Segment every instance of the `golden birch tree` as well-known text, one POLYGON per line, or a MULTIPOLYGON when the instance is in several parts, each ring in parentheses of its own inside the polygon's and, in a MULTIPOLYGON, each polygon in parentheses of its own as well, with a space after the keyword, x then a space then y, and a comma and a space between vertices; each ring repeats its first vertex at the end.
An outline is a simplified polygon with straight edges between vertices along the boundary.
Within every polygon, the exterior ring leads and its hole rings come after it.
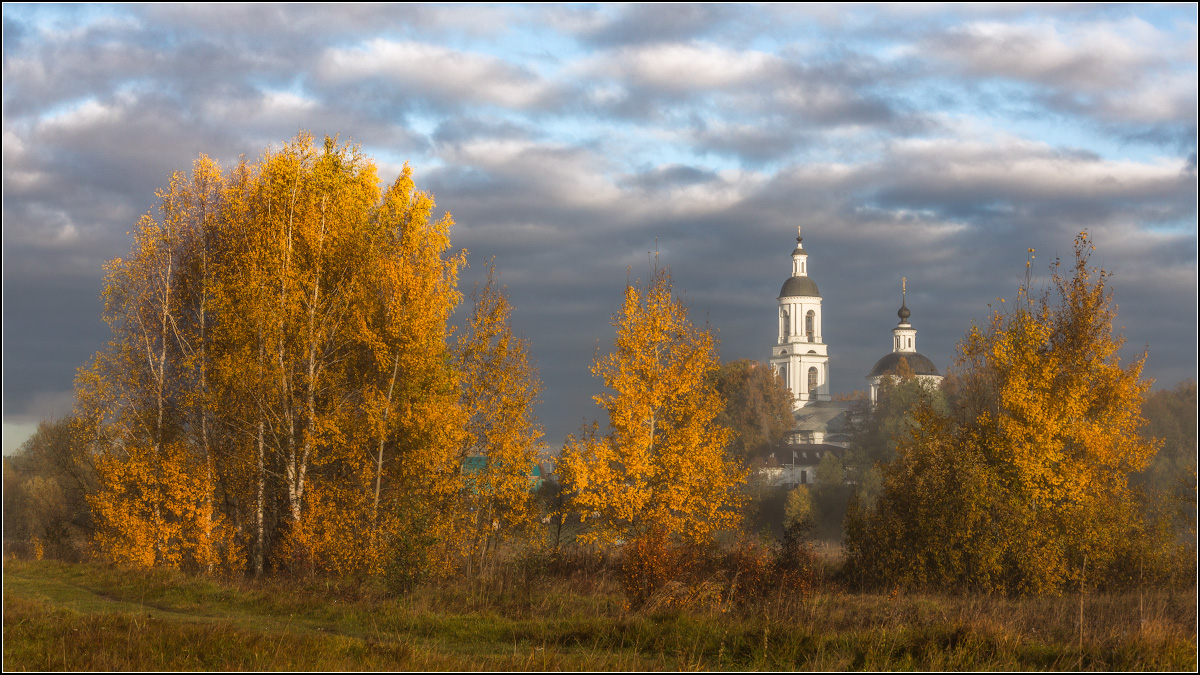
POLYGON ((460 298, 455 285, 464 254, 450 252, 450 216, 434 219, 432 196, 416 190, 408 167, 386 192, 381 191, 374 163, 354 147, 302 134, 253 163, 243 161, 227 174, 203 156, 188 177, 178 173, 160 195, 159 219, 148 214, 138 225, 130 257, 110 263, 104 300, 115 339, 79 377, 81 415, 88 422, 100 487, 92 499, 101 553, 113 560, 140 565, 191 566, 205 571, 235 561, 257 575, 275 569, 324 569, 339 573, 379 574, 387 567, 409 570, 417 558, 449 565, 463 541, 457 502, 461 493, 459 452, 465 431, 447 321, 460 298))
POLYGON ((735 525, 741 498, 737 490, 745 475, 724 453, 731 432, 715 421, 724 405, 713 384, 712 374, 719 366, 716 341, 708 331, 692 326, 683 303, 674 297, 668 269, 655 267, 647 285, 627 285, 622 309, 612 320, 617 332, 613 352, 597 360, 591 371, 611 390, 594 398, 609 414, 609 434, 598 437, 596 426, 568 439, 559 467, 565 485, 572 493, 571 507, 591 528, 582 539, 605 542, 636 537, 652 531, 692 542, 710 541, 716 531, 735 525))
POLYGON ((119 562, 137 565, 198 566, 207 570, 233 555, 230 533, 224 528, 214 502, 216 482, 208 436, 206 301, 207 270, 203 267, 206 232, 212 225, 208 212, 220 191, 220 171, 203 157, 196 164, 191 177, 175 174, 168 189, 158 192, 160 220, 146 214, 137 225, 130 257, 109 263, 105 289, 105 318, 115 334, 108 350, 99 353, 91 366, 81 371, 79 381, 82 418, 88 421, 94 435, 99 489, 90 499, 97 526, 96 542, 102 554, 119 562))
POLYGON ((486 265, 487 279, 482 287, 477 286, 472 294, 473 312, 466 330, 460 334, 456 351, 456 360, 461 377, 462 405, 467 418, 467 437, 462 458, 479 458, 479 462, 465 478, 464 493, 469 521, 469 560, 475 560, 482 568, 489 553, 504 537, 531 529, 539 514, 530 479, 530 472, 537 463, 539 442, 542 434, 532 410, 541 386, 530 358, 528 342, 513 335, 510 323, 511 307, 503 289, 497 284, 494 262, 486 265))
POLYGON ((276 239, 266 225, 266 204, 261 166, 241 160, 225 182, 220 219, 221 237, 219 241, 213 311, 222 319, 214 326, 212 396, 219 404, 222 425, 227 431, 226 442, 218 457, 218 470, 229 515, 243 533, 249 556, 248 567, 257 577, 265 572, 268 553, 276 537, 280 517, 281 467, 280 419, 276 383, 280 378, 277 359, 272 358, 278 339, 279 315, 277 304, 273 301, 278 287, 275 270, 280 258, 276 239))
POLYGON ((347 395, 354 404, 343 424, 347 425, 346 447, 355 449, 331 462, 319 487, 322 518, 314 519, 313 527, 319 529, 326 566, 337 571, 379 574, 396 565, 413 569, 447 562, 447 556, 429 552, 435 541, 453 549, 459 539, 454 530, 459 479, 456 449, 463 434, 456 378, 447 341, 447 323, 460 298, 455 286, 462 253, 449 253, 451 217, 433 219, 434 200, 429 194, 416 190, 408 166, 385 193, 364 232, 363 292, 351 316, 357 349, 348 365, 347 395), (409 547, 413 541, 429 541, 428 546, 409 547))

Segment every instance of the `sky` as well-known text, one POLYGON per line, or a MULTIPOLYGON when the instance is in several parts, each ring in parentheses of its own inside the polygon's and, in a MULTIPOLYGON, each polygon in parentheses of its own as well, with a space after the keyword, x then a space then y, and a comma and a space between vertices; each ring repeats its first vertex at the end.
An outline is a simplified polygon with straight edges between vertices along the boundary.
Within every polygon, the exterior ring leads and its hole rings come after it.
POLYGON ((408 161, 418 182, 455 221, 453 245, 470 253, 461 288, 467 294, 493 256, 512 303, 514 328, 529 341, 544 387, 537 413, 552 450, 588 419, 606 420, 592 398, 604 388, 589 366, 613 345, 612 321, 627 281, 647 278, 653 251, 667 267, 695 322, 717 331, 722 359, 767 360, 776 336, 777 293, 790 271, 797 226, 802 226, 810 274, 821 290, 834 393, 865 389, 867 371, 889 349, 904 276, 919 350, 945 372, 971 322, 986 322, 998 298, 1015 297, 1032 247, 1036 285, 1044 282, 1054 257, 1070 258, 1074 235, 1086 228, 1096 245, 1093 262, 1111 273, 1125 362, 1148 350, 1144 373, 1165 388, 1197 375, 1197 19, 1195 5, 504 5, 3 5, 3 452, 16 448, 42 420, 70 412, 74 372, 109 340, 100 303, 104 262, 129 252, 131 227, 155 205, 154 193, 203 153, 228 166, 308 131, 359 143, 389 183, 408 161))

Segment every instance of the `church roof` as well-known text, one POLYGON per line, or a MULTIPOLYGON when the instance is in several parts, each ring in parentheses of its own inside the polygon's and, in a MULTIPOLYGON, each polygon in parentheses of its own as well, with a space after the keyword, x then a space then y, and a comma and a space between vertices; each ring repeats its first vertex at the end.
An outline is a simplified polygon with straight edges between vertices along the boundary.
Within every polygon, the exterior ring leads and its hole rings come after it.
POLYGON ((845 460, 846 448, 830 444, 795 444, 779 443, 764 452, 761 459, 766 463, 770 464, 773 460, 777 465, 782 466, 794 465, 798 467, 816 467, 825 456, 831 454, 840 460, 845 460))
POLYGON ((904 359, 914 375, 940 375, 936 367, 931 360, 919 353, 913 352, 893 352, 886 355, 877 362, 867 376, 868 378, 880 376, 895 371, 901 359, 904 359))
POLYGON ((843 401, 813 401, 793 412, 793 431, 821 431, 826 433, 844 431, 849 423, 849 417, 856 406, 855 402, 843 401))
POLYGON ((807 296, 808 297, 821 297, 816 284, 810 277, 804 276, 793 276, 786 280, 781 289, 779 297, 807 296))

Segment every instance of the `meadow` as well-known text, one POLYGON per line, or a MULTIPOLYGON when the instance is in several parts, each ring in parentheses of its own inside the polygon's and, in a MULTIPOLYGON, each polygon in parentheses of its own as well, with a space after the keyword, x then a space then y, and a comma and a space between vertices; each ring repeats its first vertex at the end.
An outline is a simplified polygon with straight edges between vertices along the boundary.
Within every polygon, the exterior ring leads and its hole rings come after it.
POLYGON ((629 610, 613 570, 588 564, 555 571, 518 566, 471 581, 424 585, 399 598, 368 582, 321 578, 282 580, 211 579, 165 570, 133 571, 98 564, 7 560, 4 567, 4 670, 807 670, 1196 670, 1196 590, 1018 599, 990 596, 851 593, 829 585, 799 596, 781 593, 757 603, 714 602, 668 607, 652 600, 636 611, 629 610))

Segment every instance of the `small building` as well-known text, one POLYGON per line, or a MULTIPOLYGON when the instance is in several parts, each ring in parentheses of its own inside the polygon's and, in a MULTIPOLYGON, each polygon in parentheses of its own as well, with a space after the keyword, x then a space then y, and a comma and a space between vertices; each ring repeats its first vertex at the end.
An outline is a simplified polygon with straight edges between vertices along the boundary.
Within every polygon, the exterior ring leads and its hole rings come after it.
POLYGON ((823 443, 804 443, 792 444, 786 443, 775 446, 763 458, 763 468, 759 469, 760 475, 764 476, 772 487, 793 488, 799 485, 809 485, 817 483, 816 468, 830 454, 844 464, 846 449, 840 446, 823 443))
MULTIPOLYGON (((484 455, 471 455, 464 458, 461 467, 461 473, 465 478, 464 482, 472 492, 479 492, 474 484, 476 476, 485 473, 488 466, 488 458, 484 455)), ((533 462, 527 472, 531 492, 536 491, 541 487, 544 481, 543 469, 540 462, 533 462)))
POLYGON ((857 404, 853 401, 815 401, 793 412, 793 427, 787 438, 789 444, 827 444, 843 448, 849 445, 852 430, 851 423, 857 404))

